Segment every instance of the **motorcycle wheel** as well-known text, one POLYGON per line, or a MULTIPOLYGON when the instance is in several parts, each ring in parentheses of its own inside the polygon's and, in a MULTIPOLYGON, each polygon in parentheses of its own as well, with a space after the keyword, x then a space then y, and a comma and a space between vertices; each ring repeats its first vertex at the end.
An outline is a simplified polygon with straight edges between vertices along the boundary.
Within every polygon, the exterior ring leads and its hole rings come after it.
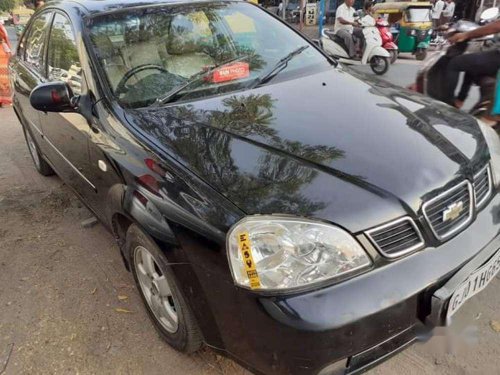
POLYGON ((399 53, 398 52, 397 50, 390 50, 389 52, 391 56, 390 59, 390 63, 393 64, 395 63, 398 58, 399 53))
POLYGON ((386 73, 388 70, 390 65, 389 58, 385 57, 378 56, 374 56, 370 61, 370 66, 373 72, 378 75, 382 75, 386 73))
POLYGON ((427 51, 424 49, 420 49, 416 51, 415 55, 417 60, 420 61, 425 60, 425 59, 427 55, 427 51))

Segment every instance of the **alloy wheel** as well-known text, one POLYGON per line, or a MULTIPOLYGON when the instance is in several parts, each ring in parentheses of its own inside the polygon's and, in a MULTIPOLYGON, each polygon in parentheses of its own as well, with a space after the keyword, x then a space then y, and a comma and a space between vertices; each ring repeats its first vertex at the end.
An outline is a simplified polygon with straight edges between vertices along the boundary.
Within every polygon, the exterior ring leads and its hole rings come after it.
POLYGON ((142 246, 137 246, 134 251, 134 265, 139 285, 149 307, 160 324, 170 333, 176 333, 179 327, 176 303, 170 285, 166 277, 161 270, 152 254, 147 249, 142 246))

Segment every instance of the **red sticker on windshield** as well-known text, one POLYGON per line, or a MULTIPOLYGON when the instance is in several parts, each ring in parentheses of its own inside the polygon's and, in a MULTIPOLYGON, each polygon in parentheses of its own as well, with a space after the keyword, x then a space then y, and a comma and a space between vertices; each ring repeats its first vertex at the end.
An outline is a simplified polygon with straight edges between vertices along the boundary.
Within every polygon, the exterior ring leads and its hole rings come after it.
POLYGON ((214 83, 220 83, 249 77, 250 71, 249 64, 244 62, 239 62, 232 64, 223 66, 214 71, 212 77, 211 81, 214 83))

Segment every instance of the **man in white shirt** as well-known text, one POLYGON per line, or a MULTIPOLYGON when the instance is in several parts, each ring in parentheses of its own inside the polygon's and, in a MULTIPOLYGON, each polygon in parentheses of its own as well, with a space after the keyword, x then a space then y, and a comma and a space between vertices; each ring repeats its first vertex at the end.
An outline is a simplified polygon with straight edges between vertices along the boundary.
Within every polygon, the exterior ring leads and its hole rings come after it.
POLYGON ((283 2, 282 0, 279 4, 277 11, 277 15, 280 17, 282 16, 283 8, 284 4, 283 6, 283 2))
POLYGON ((454 0, 447 0, 446 2, 446 6, 443 12, 442 23, 447 23, 451 21, 454 15, 455 11, 455 4, 454 0))
POLYGON ((442 13, 445 7, 445 2, 442 0, 438 0, 434 3, 431 14, 432 18, 433 28, 435 31, 440 25, 440 21, 442 13))
POLYGON ((354 0, 345 0, 343 4, 338 7, 336 13, 336 19, 334 29, 335 34, 343 40, 348 50, 349 57, 354 57, 356 53, 356 47, 353 35, 361 39, 363 39, 362 30, 358 28, 354 28, 357 24, 354 20, 355 9, 353 8, 354 0))

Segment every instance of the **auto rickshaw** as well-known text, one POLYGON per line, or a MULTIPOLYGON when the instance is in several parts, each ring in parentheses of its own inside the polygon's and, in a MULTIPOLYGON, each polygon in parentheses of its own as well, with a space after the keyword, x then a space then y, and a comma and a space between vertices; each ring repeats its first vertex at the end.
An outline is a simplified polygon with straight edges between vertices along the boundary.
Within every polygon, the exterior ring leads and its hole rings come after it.
POLYGON ((375 15, 384 19, 390 24, 394 39, 398 46, 400 52, 410 52, 414 54, 417 60, 425 60, 430 43, 432 32, 431 12, 432 6, 429 2, 386 2, 384 3, 379 3, 374 6, 374 11, 375 15))

